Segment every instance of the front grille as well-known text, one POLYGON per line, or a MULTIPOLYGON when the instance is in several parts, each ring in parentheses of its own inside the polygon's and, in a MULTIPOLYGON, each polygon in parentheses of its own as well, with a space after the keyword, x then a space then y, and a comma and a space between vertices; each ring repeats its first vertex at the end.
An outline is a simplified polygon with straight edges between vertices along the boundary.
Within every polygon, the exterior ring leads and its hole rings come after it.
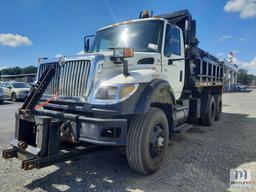
MULTIPOLYGON (((79 60, 77 61, 67 61, 62 67, 58 64, 60 63, 55 63, 57 66, 56 72, 54 76, 48 86, 45 92, 45 94, 50 95, 54 95, 58 93, 63 96, 86 96, 87 83, 90 69, 90 61, 84 60, 79 60)), ((38 75, 40 79, 40 77, 46 68, 53 63, 46 63, 48 64, 41 64, 39 67, 38 75)))

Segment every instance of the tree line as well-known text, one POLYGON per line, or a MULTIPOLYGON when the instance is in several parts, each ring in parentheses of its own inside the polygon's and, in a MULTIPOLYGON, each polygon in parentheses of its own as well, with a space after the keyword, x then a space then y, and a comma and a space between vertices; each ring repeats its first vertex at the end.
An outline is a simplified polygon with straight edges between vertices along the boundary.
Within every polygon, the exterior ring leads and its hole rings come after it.
POLYGON ((14 75, 25 74, 36 73, 37 71, 37 67, 33 66, 27 66, 29 67, 21 68, 19 67, 5 68, 1 70, 0 71, 0 75, 14 75))
POLYGON ((242 84, 247 85, 256 84, 256 76, 252 74, 248 74, 248 71, 244 69, 240 69, 238 75, 237 82, 242 84))

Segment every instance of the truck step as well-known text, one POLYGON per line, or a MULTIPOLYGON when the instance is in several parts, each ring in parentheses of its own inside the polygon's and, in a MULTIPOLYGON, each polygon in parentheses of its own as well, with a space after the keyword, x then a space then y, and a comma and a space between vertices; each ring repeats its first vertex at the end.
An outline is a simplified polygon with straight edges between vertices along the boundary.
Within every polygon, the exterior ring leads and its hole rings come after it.
POLYGON ((177 105, 173 107, 175 111, 179 111, 183 110, 188 109, 188 106, 177 105))
POLYGON ((189 106, 189 99, 179 99, 181 100, 177 100, 177 104, 183 106, 189 106))
POLYGON ((189 129, 193 127, 193 126, 194 125, 190 124, 185 123, 185 124, 179 126, 175 128, 174 128, 173 132, 175 133, 179 133, 184 132, 189 129))

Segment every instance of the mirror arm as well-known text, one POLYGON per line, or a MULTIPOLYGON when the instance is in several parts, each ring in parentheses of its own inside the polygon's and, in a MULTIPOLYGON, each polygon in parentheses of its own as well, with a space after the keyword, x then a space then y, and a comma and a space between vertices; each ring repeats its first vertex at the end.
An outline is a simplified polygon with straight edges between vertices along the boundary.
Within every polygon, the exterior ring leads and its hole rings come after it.
POLYGON ((128 61, 127 60, 123 60, 123 73, 125 77, 129 76, 128 65, 128 61))

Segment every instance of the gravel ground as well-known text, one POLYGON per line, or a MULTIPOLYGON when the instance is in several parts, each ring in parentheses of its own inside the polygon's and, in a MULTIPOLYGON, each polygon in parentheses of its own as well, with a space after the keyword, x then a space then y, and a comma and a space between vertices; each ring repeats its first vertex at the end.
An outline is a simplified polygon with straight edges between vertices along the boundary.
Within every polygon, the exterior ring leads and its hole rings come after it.
MULTIPOLYGON (((238 167, 250 168, 256 179, 256 101, 256 91, 244 93, 228 93, 223 95, 223 113, 221 121, 217 122, 211 127, 204 127, 196 125, 188 131, 174 136, 169 145, 167 157, 165 163, 159 171, 151 176, 141 176, 131 171, 127 163, 125 156, 120 149, 108 149, 91 153, 76 161, 70 161, 38 170, 26 171, 20 170, 20 163, 17 159, 9 160, 0 159, 0 191, 105 191, 115 191, 146 192, 150 191, 201 192, 209 191, 218 192, 233 190, 229 189, 229 170, 238 167)), ((9 147, 8 143, 13 136, 14 124, 14 113, 22 103, 7 103, 0 106, 0 151, 9 147)))

